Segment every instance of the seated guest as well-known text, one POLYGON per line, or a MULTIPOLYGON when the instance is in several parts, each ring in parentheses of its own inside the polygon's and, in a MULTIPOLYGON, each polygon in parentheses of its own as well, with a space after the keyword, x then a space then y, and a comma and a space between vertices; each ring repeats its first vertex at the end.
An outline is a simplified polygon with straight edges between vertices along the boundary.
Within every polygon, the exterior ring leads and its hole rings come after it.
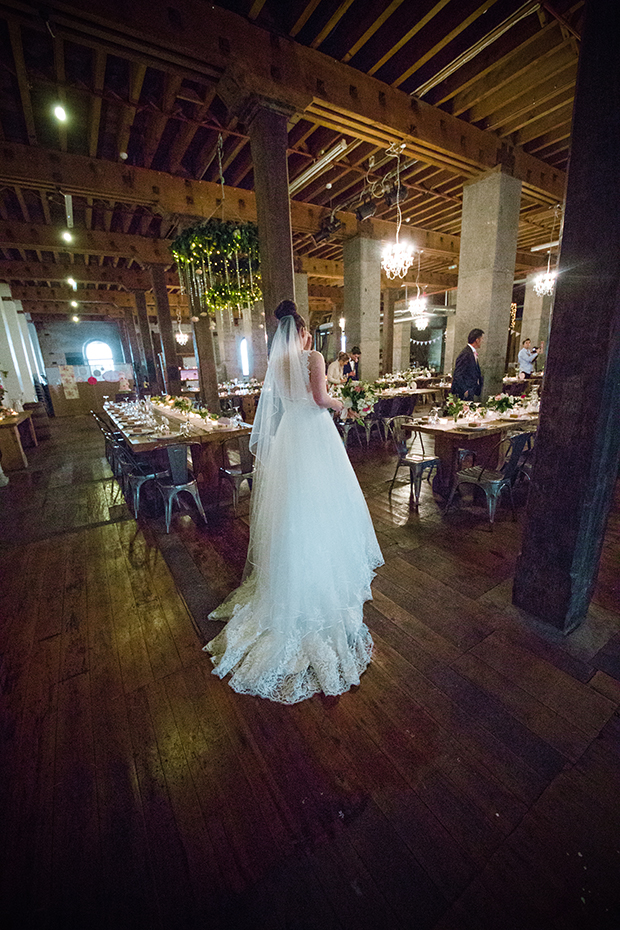
POLYGON ((539 348, 531 348, 531 340, 527 338, 523 340, 522 347, 518 354, 518 361, 520 373, 523 373, 525 379, 529 379, 534 372, 535 368, 535 360, 542 352, 545 344, 542 340, 539 348))
POLYGON ((349 354, 349 360, 344 369, 344 373, 346 380, 359 381, 359 374, 358 370, 361 351, 358 346, 354 346, 349 354))
POLYGON ((337 385, 343 385, 347 379, 344 373, 345 366, 349 359, 349 356, 344 352, 339 352, 337 358, 328 366, 327 373, 328 386, 337 385))

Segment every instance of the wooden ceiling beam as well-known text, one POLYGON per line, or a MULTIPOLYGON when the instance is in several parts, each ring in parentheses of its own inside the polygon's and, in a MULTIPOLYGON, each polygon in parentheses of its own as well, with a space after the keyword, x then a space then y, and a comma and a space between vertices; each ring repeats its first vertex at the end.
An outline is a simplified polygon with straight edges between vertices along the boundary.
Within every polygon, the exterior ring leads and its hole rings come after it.
POLYGON ((485 121, 486 128, 504 134, 512 127, 535 110, 535 108, 553 98, 556 94, 569 92, 575 85, 577 71, 577 62, 572 62, 559 72, 554 73, 550 78, 534 85, 513 98, 510 102, 493 111, 485 121))
POLYGON ((53 226, 2 221, 0 225, 0 245, 4 248, 29 249, 47 251, 59 251, 72 255, 120 256, 134 258, 139 262, 171 265, 173 260, 169 250, 169 241, 77 228, 72 229, 73 241, 66 244, 61 238, 60 230, 53 226))
MULTIPOLYGON (((0 281, 43 281, 66 282, 70 276, 79 284, 115 285, 131 290, 136 289, 148 291, 151 287, 150 275, 146 272, 123 268, 101 267, 97 264, 91 265, 67 264, 69 263, 32 262, 5 260, 0 262, 0 281)), ((168 288, 178 288, 179 282, 177 272, 167 272, 166 281, 168 288)))
POLYGON ((573 99, 569 101, 560 101, 557 106, 516 133, 515 138, 521 146, 534 142, 537 146, 545 135, 560 128, 560 135, 556 138, 562 138, 570 134, 570 123, 573 107, 573 99))
POLYGON ((449 0, 438 0, 432 8, 403 36, 395 43, 390 48, 368 71, 368 75, 373 75, 379 70, 418 33, 451 1, 449 0))
POLYGON ((146 168, 150 168, 159 146, 160 141, 169 119, 174 115, 174 109, 178 93, 180 92, 183 79, 178 75, 167 72, 164 79, 165 83, 162 102, 162 113, 153 113, 148 121, 145 136, 143 155, 143 163, 146 168))
POLYGON ((510 93, 514 83, 531 68, 542 68, 547 60, 553 60, 563 50, 571 54, 570 43, 563 40, 558 24, 554 24, 542 30, 507 56, 493 67, 489 67, 467 86, 459 90, 452 100, 450 111, 453 116, 461 116, 477 105, 481 114, 481 102, 490 96, 496 95, 499 90, 507 87, 510 93))
POLYGON ((126 156, 131 130, 136 114, 136 110, 139 100, 146 72, 146 65, 142 63, 132 62, 130 66, 130 75, 129 104, 122 105, 116 144, 118 158, 123 152, 126 156))
MULTIPOLYGON (((78 37, 87 36, 146 53, 156 52, 160 61, 181 55, 201 69, 222 74, 217 93, 226 101, 227 96, 275 100, 297 112, 320 112, 323 124, 330 116, 337 132, 342 130, 342 118, 347 117, 352 134, 381 144, 405 140, 413 156, 432 164, 440 162, 470 177, 506 161, 506 147, 494 136, 358 71, 319 52, 274 36, 237 14, 198 0, 184 0, 182 17, 186 28, 171 30, 166 6, 140 0, 120 5, 115 0, 52 0, 47 5, 50 24, 72 29, 78 37), (200 22, 204 28, 194 28, 200 22)), ((514 174, 528 186, 553 200, 561 198, 565 183, 564 175, 518 149, 507 153, 514 158, 514 174)))
POLYGON ((417 71, 440 52, 470 26, 492 6, 498 1, 496 0, 483 0, 482 4, 467 17, 463 19, 460 23, 424 54, 415 56, 415 62, 400 75, 397 79, 392 82, 392 87, 398 87, 412 76, 417 71))
POLYGON ((59 304, 53 302, 35 301, 22 301, 22 308, 24 313, 29 313, 34 316, 61 316, 66 318, 70 318, 74 315, 78 316, 82 319, 90 317, 109 318, 122 318, 125 314, 125 309, 116 307, 112 300, 107 306, 93 307, 89 307, 86 313, 81 313, 72 308, 66 309, 62 309, 59 304))
POLYGON ((37 137, 30 88, 30 84, 26 68, 23 49, 21 29, 20 23, 12 18, 8 20, 8 28, 16 73, 28 140, 30 145, 37 145, 37 137))
POLYGON ((537 101, 544 87, 560 80, 567 71, 576 77, 577 58, 569 44, 566 44, 554 52, 530 63, 527 67, 523 67, 510 79, 497 88, 495 92, 487 94, 468 109, 465 114, 467 119, 476 122, 487 119, 486 127, 490 128, 491 117, 499 110, 506 108, 509 112, 515 110, 515 101, 526 95, 537 101))
MULTIPOLYGON (((97 290, 92 288, 79 288, 75 291, 69 287, 56 288, 25 286, 11 286, 11 295, 14 300, 26 301, 63 303, 70 305, 71 301, 76 301, 79 305, 79 310, 86 312, 93 306, 112 303, 116 306, 131 309, 135 308, 135 299, 133 293, 126 291, 97 290)), ((169 306, 175 310, 178 308, 189 313, 189 300, 187 295, 168 294, 169 306)), ((146 292, 146 303, 150 306, 155 306, 155 295, 151 292, 146 292)))
POLYGON ((100 95, 103 91, 105 76, 107 55, 105 51, 99 47, 94 50, 93 71, 93 89, 95 93, 91 96, 90 105, 89 128, 89 155, 93 158, 97 157, 98 147, 99 130, 102 102, 102 98, 100 95))
MULTIPOLYGON (((57 95, 62 106, 66 108, 65 70, 64 43, 62 37, 56 36, 53 41, 54 53, 54 65, 57 84, 57 95)), ((61 151, 65 152, 67 149, 67 128, 66 123, 62 121, 58 121, 59 144, 61 151)))
POLYGON ((404 0, 393 0, 385 9, 385 10, 376 17, 373 22, 365 31, 362 35, 346 53, 341 59, 343 63, 347 62, 357 54, 360 50, 372 37, 395 11, 400 7, 404 0))

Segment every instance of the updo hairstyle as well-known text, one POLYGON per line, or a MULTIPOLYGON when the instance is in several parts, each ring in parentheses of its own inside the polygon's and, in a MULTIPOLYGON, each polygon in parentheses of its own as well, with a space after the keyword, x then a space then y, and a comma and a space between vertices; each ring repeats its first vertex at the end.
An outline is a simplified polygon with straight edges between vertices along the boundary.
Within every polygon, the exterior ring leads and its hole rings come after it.
POLYGON ((307 329, 306 323, 302 316, 298 314, 295 302, 289 299, 285 299, 278 305, 274 313, 275 317, 280 321, 287 316, 292 316, 298 333, 300 333, 302 329, 307 329))

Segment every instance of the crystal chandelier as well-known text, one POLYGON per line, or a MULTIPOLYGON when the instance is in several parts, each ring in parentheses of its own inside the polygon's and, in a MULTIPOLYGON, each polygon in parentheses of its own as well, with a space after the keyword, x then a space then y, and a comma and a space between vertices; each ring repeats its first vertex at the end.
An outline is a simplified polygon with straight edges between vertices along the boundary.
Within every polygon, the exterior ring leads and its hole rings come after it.
POLYGON ((399 146, 392 144, 385 153, 397 159, 395 190, 396 191, 397 225, 395 243, 386 249, 383 255, 381 266, 388 279, 401 278, 406 275, 414 260, 414 251, 412 247, 399 242, 399 235, 402 222, 402 212, 400 206, 400 177, 399 173, 401 153, 403 145, 399 146))
POLYGON ((177 306, 177 331, 175 334, 175 339, 180 346, 184 346, 188 343, 189 339, 189 335, 181 330, 181 315, 180 308, 181 307, 177 306))
POLYGON ((543 297, 552 295, 557 277, 557 273, 555 270, 551 271, 548 266, 547 272, 539 274, 534 282, 533 288, 536 295, 543 297))
MULTIPOLYGON (((533 289, 536 295, 541 297, 553 295, 556 280, 558 273, 556 269, 551 270, 550 264, 551 262, 551 247, 548 251, 547 271, 543 273, 539 274, 536 278, 533 285, 533 289)), ((554 241, 555 228, 559 213, 559 204, 554 207, 554 219, 551 240, 554 241)))

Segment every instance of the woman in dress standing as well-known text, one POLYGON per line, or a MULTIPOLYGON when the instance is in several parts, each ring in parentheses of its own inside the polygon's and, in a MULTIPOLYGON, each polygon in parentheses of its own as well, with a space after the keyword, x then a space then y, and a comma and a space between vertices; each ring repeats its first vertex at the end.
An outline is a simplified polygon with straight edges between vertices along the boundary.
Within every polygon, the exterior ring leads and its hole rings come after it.
POLYGON ((342 410, 342 402, 327 395, 323 356, 310 348, 311 337, 293 302, 281 302, 275 314, 280 322, 273 340, 268 368, 249 444, 256 457, 248 557, 242 583, 210 617, 227 621, 226 628, 206 646, 219 677, 231 673, 230 685, 234 690, 292 704, 321 692, 328 695, 342 694, 358 682, 371 657, 372 639, 363 619, 363 603, 371 597, 370 586, 375 570, 383 561, 363 494, 328 409, 342 410))

